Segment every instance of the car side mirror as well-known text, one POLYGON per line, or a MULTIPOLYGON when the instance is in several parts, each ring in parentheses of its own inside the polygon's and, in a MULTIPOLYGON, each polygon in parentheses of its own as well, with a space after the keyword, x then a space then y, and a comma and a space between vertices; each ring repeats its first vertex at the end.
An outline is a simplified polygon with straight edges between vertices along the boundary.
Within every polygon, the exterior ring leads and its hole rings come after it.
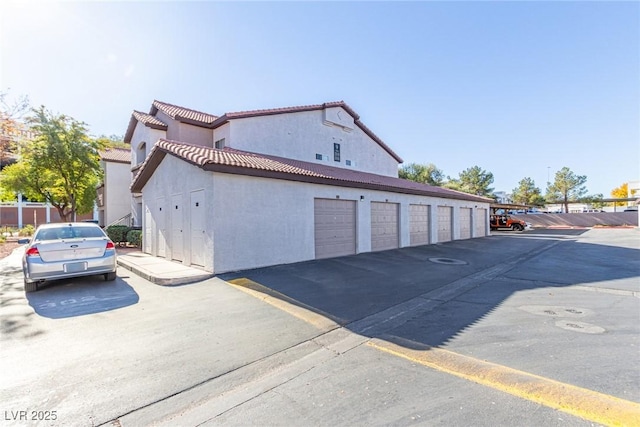
POLYGON ((18 244, 28 244, 30 241, 30 239, 26 238, 24 239, 20 239, 18 240, 18 244))

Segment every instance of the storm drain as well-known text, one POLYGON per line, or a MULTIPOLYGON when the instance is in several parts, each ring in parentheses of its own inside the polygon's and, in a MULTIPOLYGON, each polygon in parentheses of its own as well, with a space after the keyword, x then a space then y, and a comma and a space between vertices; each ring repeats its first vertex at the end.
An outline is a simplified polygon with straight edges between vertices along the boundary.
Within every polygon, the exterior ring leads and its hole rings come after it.
POLYGON ((429 258, 428 260, 431 262, 438 264, 460 265, 465 265, 468 263, 467 262, 460 260, 449 258, 429 258))

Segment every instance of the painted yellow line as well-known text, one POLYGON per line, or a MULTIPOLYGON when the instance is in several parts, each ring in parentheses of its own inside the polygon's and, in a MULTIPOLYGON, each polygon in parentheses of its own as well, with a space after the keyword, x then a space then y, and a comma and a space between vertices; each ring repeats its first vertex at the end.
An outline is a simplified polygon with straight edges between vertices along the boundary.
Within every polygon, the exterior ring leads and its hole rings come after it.
POLYGON ((246 278, 239 278, 227 282, 236 288, 265 302, 297 318, 306 322, 323 331, 329 331, 337 328, 346 323, 344 320, 318 310, 265 286, 246 278))
POLYGON ((444 372, 562 411, 587 420, 609 426, 640 426, 640 404, 590 390, 563 383, 496 364, 461 355, 447 350, 431 347, 396 337, 388 336, 386 340, 380 339, 373 339, 367 344, 374 348, 431 368, 444 372))

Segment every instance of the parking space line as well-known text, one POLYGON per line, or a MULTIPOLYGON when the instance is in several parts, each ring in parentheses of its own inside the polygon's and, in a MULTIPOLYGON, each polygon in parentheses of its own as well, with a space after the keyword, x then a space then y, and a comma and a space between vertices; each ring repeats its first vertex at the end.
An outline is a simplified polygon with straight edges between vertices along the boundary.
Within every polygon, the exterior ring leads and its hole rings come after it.
POLYGON ((285 295, 251 280, 246 278, 238 278, 226 282, 234 287, 267 303, 299 319, 304 321, 321 330, 326 332, 338 328, 346 323, 345 320, 320 311, 285 295))
POLYGON ((387 336, 382 339, 374 338, 366 344, 376 349, 446 373, 520 397, 570 414, 587 420, 610 426, 640 426, 640 404, 597 392, 517 370, 504 366, 484 361, 439 348, 435 348, 397 337, 387 336))

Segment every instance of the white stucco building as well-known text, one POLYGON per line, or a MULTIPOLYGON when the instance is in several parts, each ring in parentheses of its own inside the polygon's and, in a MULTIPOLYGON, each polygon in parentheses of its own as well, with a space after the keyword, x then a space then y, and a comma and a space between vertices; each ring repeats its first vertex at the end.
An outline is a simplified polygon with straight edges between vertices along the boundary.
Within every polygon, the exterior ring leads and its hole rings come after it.
POLYGON ((107 226, 131 214, 130 194, 129 187, 131 181, 131 174, 130 170, 131 160, 131 155, 130 150, 118 148, 110 148, 100 152, 101 159, 100 162, 103 173, 103 182, 97 189, 98 196, 97 200, 98 216, 99 225, 103 226, 107 226))
POLYGON ((403 160, 361 122, 359 116, 344 102, 213 115, 155 101, 149 113, 134 111, 124 140, 131 144, 133 181, 131 186, 134 221, 143 227, 143 251, 152 254, 217 273, 257 267, 484 236, 488 234, 488 211, 491 199, 398 179, 398 166, 403 160))

